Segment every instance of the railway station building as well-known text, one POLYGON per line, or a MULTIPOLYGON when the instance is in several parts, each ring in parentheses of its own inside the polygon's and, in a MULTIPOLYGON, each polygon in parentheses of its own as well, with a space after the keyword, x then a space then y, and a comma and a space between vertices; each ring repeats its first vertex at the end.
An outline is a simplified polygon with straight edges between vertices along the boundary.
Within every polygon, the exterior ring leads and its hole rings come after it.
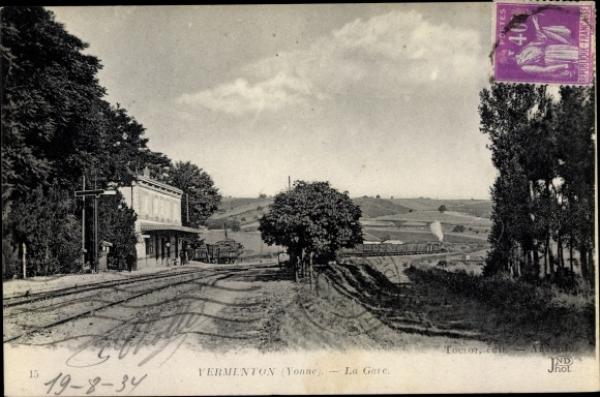
POLYGON ((137 239, 136 248, 136 270, 155 267, 178 266, 191 259, 188 255, 188 247, 191 242, 199 239, 204 230, 183 226, 181 219, 181 201, 183 193, 180 189, 174 187, 150 178, 148 170, 146 168, 143 174, 138 176, 131 186, 120 187, 119 190, 128 206, 134 210, 137 215, 137 219, 135 223, 135 231, 137 239))

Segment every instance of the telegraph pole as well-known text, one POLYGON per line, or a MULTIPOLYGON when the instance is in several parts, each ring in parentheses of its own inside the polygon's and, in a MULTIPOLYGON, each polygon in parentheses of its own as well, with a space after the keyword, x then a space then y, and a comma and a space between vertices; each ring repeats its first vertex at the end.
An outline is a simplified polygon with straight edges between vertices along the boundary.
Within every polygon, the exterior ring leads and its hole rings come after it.
POLYGON ((94 195, 94 266, 96 273, 98 270, 98 197, 94 195))
POLYGON ((186 191, 185 196, 186 194, 186 220, 188 226, 189 224, 189 195, 186 191))
MULTIPOLYGON (((98 195, 94 195, 94 266, 96 273, 98 270, 98 195)), ((97 176, 95 172, 94 179, 94 191, 97 187, 97 176)))
MULTIPOLYGON (((98 204, 98 200, 101 195, 113 195, 117 194, 117 190, 111 190, 97 189, 85 190, 85 183, 84 185, 84 189, 80 191, 75 191, 75 197, 81 197, 85 200, 86 196, 94 196, 94 204, 93 208, 94 212, 94 219, 93 231, 94 247, 93 251, 94 261, 94 270, 98 270, 98 204)), ((85 234, 83 234, 82 240, 82 246, 85 246, 85 234)), ((96 178, 94 178, 94 188, 97 185, 96 178)))
MULTIPOLYGON (((85 217, 86 197, 84 196, 81 198, 83 199, 82 214, 82 268, 85 264, 85 217)), ((85 191, 86 187, 86 185, 85 172, 83 173, 82 190, 85 191)))

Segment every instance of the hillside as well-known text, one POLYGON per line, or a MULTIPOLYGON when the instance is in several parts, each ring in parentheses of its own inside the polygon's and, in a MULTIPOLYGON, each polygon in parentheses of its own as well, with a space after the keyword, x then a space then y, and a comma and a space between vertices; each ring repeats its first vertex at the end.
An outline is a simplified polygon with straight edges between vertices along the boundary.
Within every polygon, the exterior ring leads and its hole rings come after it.
MULTIPOLYGON (((418 212, 436 211, 441 205, 445 205, 449 211, 462 213, 481 218, 490 218, 492 203, 487 200, 471 200, 467 199, 455 200, 444 200, 425 198, 401 198, 389 199, 370 197, 352 198, 356 204, 360 206, 363 213, 363 218, 373 218, 418 212)), ((244 224, 252 223, 259 219, 273 201, 272 197, 260 198, 239 198, 225 197, 222 201, 217 212, 213 215, 211 219, 221 219, 226 218, 235 219, 244 224)), ((410 219, 418 215, 412 214, 400 219, 410 219)))
MULTIPOLYGON (((223 198, 218 210, 211 218, 216 219, 228 218, 237 220, 244 224, 253 222, 260 218, 267 208, 273 202, 273 198, 223 198)), ((363 218, 372 218, 391 215, 409 213, 411 209, 397 203, 392 200, 369 197, 353 198, 354 203, 360 206, 363 214, 363 218)))
POLYGON ((273 198, 223 198, 218 210, 211 218, 214 219, 218 219, 229 218, 238 220, 241 224, 252 222, 260 218, 269 205, 273 202, 273 198))
POLYGON ((426 198, 397 198, 393 199, 390 199, 393 203, 416 211, 436 211, 441 205, 445 205, 449 211, 460 212, 479 217, 489 218, 491 213, 492 205, 491 201, 487 200, 471 199, 455 199, 445 200, 426 198))
MULTIPOLYGON (((353 198, 354 203, 360 206, 363 214, 361 221, 365 240, 379 241, 377 240, 397 239, 403 241, 436 241, 436 237, 430 231, 430 223, 434 221, 441 222, 446 242, 478 242, 486 240, 491 226, 489 215, 491 202, 483 200, 441 200, 425 198, 405 199, 387 199, 372 197, 353 198), (437 210, 441 205, 445 205, 449 211, 442 213, 437 210), (463 229, 456 234, 458 225, 463 229)), ((258 220, 268 209, 274 198, 269 197, 259 198, 230 198, 223 198, 218 211, 211 219, 216 220, 235 220, 239 222, 243 232, 236 234, 236 239, 247 242, 248 255, 271 252, 260 243, 260 233, 258 233, 258 220)), ((220 235, 221 231, 212 229, 211 234, 220 235)))
POLYGON ((354 203, 360 206, 363 214, 363 218, 373 218, 382 216, 407 213, 411 211, 411 209, 397 203, 392 200, 386 199, 367 197, 362 197, 360 198, 353 198, 354 203))

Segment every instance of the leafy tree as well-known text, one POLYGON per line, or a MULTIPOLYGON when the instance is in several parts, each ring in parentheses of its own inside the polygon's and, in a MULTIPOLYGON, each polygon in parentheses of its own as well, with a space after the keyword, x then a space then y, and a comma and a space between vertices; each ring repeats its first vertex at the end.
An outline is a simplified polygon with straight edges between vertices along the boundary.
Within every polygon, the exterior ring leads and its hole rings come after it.
POLYGON ((221 200, 221 196, 218 192, 211 177, 205 171, 188 161, 189 162, 176 162, 169 170, 167 179, 169 184, 183 190, 184 194, 182 201, 182 221, 184 225, 196 227, 205 223, 206 219, 214 213, 217 209, 221 200))
MULTIPOLYGON (((40 7, 3 7, 0 11, 0 32, 2 39, 0 54, 3 89, 1 93, 2 114, 2 192, 3 246, 10 247, 12 251, 26 243, 41 247, 50 263, 35 265, 34 272, 53 271, 59 265, 61 271, 72 266, 70 243, 78 241, 80 205, 69 199, 64 202, 62 195, 72 196, 73 190, 80 189, 83 176, 99 188, 110 182, 128 184, 137 171, 147 165, 162 170, 171 163, 166 156, 148 150, 143 127, 132 118, 119 106, 114 107, 103 100, 105 89, 98 83, 97 74, 102 65, 96 57, 82 53, 88 45, 64 30, 64 26, 55 21, 52 13, 40 7), (33 210, 27 213, 40 215, 40 219, 52 219, 65 230, 56 233, 52 228, 41 227, 34 230, 27 224, 24 203, 30 200, 37 200, 42 195, 45 199, 39 213, 33 210), (58 265, 52 261, 61 255, 65 262, 58 265), (53 256, 54 249, 61 252, 53 256)), ((38 250, 34 248, 31 255, 40 255, 38 250)))
POLYGON ((532 252, 538 250, 534 240, 534 227, 530 211, 533 207, 532 191, 528 173, 525 163, 528 159, 529 147, 532 141, 528 135, 532 133, 533 123, 532 116, 541 103, 545 94, 545 89, 537 89, 533 86, 520 84, 516 85, 496 84, 489 90, 485 89, 480 93, 481 101, 479 110, 481 119, 481 131, 491 139, 492 161, 500 173, 492 189, 493 207, 492 219, 493 225, 489 238, 492 245, 492 251, 488 258, 486 274, 491 274, 498 271, 510 271, 519 276, 525 266, 531 268, 532 252))
POLYGON ((81 53, 88 46, 77 38, 67 33, 62 25, 54 21, 53 14, 40 7, 4 7, 0 12, 2 45, 0 49, 2 66, 2 158, 3 172, 2 183, 3 189, 11 189, 11 199, 40 184, 47 185, 53 180, 64 182, 69 180, 73 169, 65 159, 65 154, 72 153, 74 137, 78 137, 87 131, 82 126, 96 123, 98 118, 94 111, 96 102, 106 92, 98 83, 96 75, 101 66, 97 58, 81 53))
POLYGON ((564 247, 569 246, 569 261, 572 273, 574 248, 578 250, 583 261, 581 275, 590 281, 590 254, 593 244, 594 140, 594 90, 587 88, 561 87, 559 100, 554 104, 545 87, 520 84, 494 84, 490 90, 484 89, 480 96, 481 131, 489 136, 493 162, 499 173, 492 189, 493 206, 491 219, 493 223, 489 236, 492 248, 483 273, 508 272, 537 282, 541 273, 562 286, 569 273, 565 271, 564 247))
POLYGON ((27 271, 28 275, 50 274, 72 272, 80 269, 81 241, 81 233, 79 223, 72 211, 72 195, 65 191, 59 189, 57 183, 45 188, 39 187, 24 194, 24 199, 14 204, 12 211, 12 228, 18 242, 19 258, 22 254, 23 245, 26 250, 27 271))
POLYGON ((573 251, 578 250, 580 254, 582 275, 593 284, 594 276, 594 268, 592 256, 594 245, 594 194, 595 190, 594 179, 594 163, 595 153, 594 149, 595 131, 595 87, 561 87, 560 91, 561 99, 557 105, 556 116, 557 157, 559 161, 556 167, 564 183, 560 187, 562 194, 562 215, 564 234, 569 251, 569 265, 572 272, 574 259, 573 251))
POLYGON ((461 233, 465 231, 465 227, 462 225, 457 225, 453 228, 453 232, 461 233))
POLYGON ((438 211, 442 213, 447 211, 447 207, 443 204, 438 207, 438 211))
POLYGON ((331 187, 328 182, 317 182, 309 183, 302 181, 296 181, 292 190, 280 193, 275 196, 274 201, 267 212, 259 220, 262 239, 269 245, 277 244, 286 247, 292 263, 296 266, 296 270, 306 270, 306 264, 311 264, 313 258, 318 262, 325 263, 329 260, 334 258, 337 250, 344 247, 350 247, 362 242, 362 230, 359 221, 361 214, 360 207, 354 204, 348 195, 339 192, 331 187))
POLYGON ((99 233, 98 244, 103 240, 107 241, 113 244, 108 255, 109 265, 113 268, 119 270, 132 270, 135 268, 136 254, 135 250, 136 238, 134 230, 134 223, 136 219, 136 215, 134 211, 126 206, 121 194, 117 191, 117 195, 111 196, 100 196, 98 208, 99 214, 99 222, 98 229, 99 233))
POLYGON ((234 232, 238 232, 241 230, 241 226, 240 221, 234 219, 231 222, 227 223, 228 227, 234 232))

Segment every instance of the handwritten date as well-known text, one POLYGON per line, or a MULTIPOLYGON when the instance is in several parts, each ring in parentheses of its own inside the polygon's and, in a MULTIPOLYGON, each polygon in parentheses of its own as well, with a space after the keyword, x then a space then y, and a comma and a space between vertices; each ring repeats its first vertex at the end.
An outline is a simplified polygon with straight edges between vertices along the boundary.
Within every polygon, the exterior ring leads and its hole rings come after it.
POLYGON ((93 395, 96 391, 101 390, 106 394, 107 388, 112 388, 115 393, 130 392, 134 390, 147 376, 147 373, 138 378, 124 374, 120 382, 115 383, 103 381, 101 377, 97 376, 87 379, 87 384, 75 383, 71 375, 60 372, 59 374, 44 384, 44 386, 49 386, 45 394, 50 394, 54 391, 53 395, 60 395, 68 389, 73 389, 78 390, 85 389, 85 395, 93 395))

